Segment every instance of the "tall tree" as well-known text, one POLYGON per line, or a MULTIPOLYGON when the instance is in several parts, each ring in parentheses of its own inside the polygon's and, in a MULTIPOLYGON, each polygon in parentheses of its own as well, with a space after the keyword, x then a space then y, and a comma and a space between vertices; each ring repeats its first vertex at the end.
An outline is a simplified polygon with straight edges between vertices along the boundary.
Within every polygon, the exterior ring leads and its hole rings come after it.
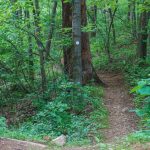
MULTIPOLYGON (((115 30, 114 25, 114 21, 116 13, 118 9, 118 5, 117 7, 118 3, 118 0, 115 0, 115 8, 113 12, 111 11, 113 10, 109 9, 110 17, 110 21, 109 22, 108 29, 106 26, 106 34, 107 32, 106 39, 105 48, 107 53, 109 62, 111 63, 112 61, 110 49, 110 41, 111 29, 113 29, 114 43, 116 43, 116 37, 115 32, 114 28, 115 30)), ((106 14, 105 19, 107 24, 107 13, 104 14, 106 14)))
MULTIPOLYGON (((65 0, 62 0, 62 21, 63 35, 67 37, 68 38, 70 38, 72 35, 71 31, 72 25, 72 6, 70 2, 66 2, 65 0)), ((66 46, 63 47, 64 63, 64 69, 65 75, 66 73, 69 77, 70 78, 72 79, 73 77, 73 68, 72 66, 73 62, 72 53, 72 49, 73 47, 71 43, 70 45, 66 46)))
POLYGON ((73 1, 72 18, 72 24, 73 40, 73 46, 74 44, 73 51, 73 78, 75 82, 78 82, 82 84, 82 56, 81 52, 82 54, 81 45, 81 0, 75 0, 73 1))
POLYGON ((48 35, 48 39, 46 43, 46 51, 45 58, 47 59, 49 55, 51 46, 51 43, 54 31, 55 25, 55 18, 56 14, 57 4, 58 3, 57 0, 54 0, 53 5, 52 14, 51 18, 51 22, 48 35))
MULTIPOLYGON (((82 60, 83 76, 83 83, 85 84, 91 80, 92 80, 93 76, 92 60, 91 55, 90 49, 89 34, 88 32, 82 32, 82 44, 81 42, 82 48, 82 60)), ((81 0, 81 21, 82 27, 86 27, 87 25, 87 13, 86 0, 81 0)))
MULTIPOLYGON (((34 62, 33 58, 34 60, 33 55, 33 47, 32 40, 32 36, 29 32, 28 34, 28 53, 29 57, 28 61, 29 63, 29 70, 28 68, 29 72, 29 79, 31 84, 35 83, 34 82, 34 62)), ((31 29, 30 14, 30 13, 28 9, 25 10, 25 15, 27 23, 27 27, 30 31, 31 29)))
MULTIPOLYGON (((95 79, 97 83, 102 84, 103 84, 100 80, 97 74, 92 65, 92 61, 90 49, 89 35, 88 32, 82 32, 81 35, 82 60, 82 76, 83 84, 86 84, 93 79, 95 79)), ((74 57, 73 53, 73 49, 72 45, 69 46, 64 48, 64 65, 65 71, 70 78, 72 79, 73 77, 73 57, 74 57)), ((63 17, 62 15, 63 21, 63 28, 70 28, 73 26, 71 25, 72 19, 72 4, 68 2, 65 2, 65 0, 62 0, 62 11, 63 17)), ((86 1, 87 0, 81 0, 81 23, 82 27, 86 27, 87 26, 86 1)), ((68 34, 69 36, 70 34, 70 30, 68 34)))
POLYGON ((92 22, 93 28, 93 30, 91 34, 92 37, 96 37, 96 29, 97 15, 97 6, 95 5, 91 7, 91 9, 90 14, 89 14, 92 22))
POLYGON ((138 37, 138 50, 137 52, 139 57, 145 59, 147 55, 147 46, 148 32, 148 14, 146 10, 142 12, 140 16, 139 30, 138 37))
POLYGON ((136 8, 136 0, 131 0, 133 1, 128 1, 128 21, 130 22, 131 26, 131 31, 133 35, 133 38, 136 39, 137 39, 137 23, 136 8))
POLYGON ((34 17, 35 31, 36 41, 38 48, 39 55, 40 59, 40 64, 41 80, 42 91, 43 93, 46 89, 46 75, 44 61, 44 50, 45 50, 42 43, 39 39, 41 39, 41 34, 40 19, 40 12, 39 1, 37 0, 34 1, 33 10, 34 17))
POLYGON ((112 27, 113 39, 113 43, 116 44, 116 32, 115 28, 114 19, 115 16, 114 16, 111 8, 108 9, 110 17, 110 22, 112 22, 112 27))

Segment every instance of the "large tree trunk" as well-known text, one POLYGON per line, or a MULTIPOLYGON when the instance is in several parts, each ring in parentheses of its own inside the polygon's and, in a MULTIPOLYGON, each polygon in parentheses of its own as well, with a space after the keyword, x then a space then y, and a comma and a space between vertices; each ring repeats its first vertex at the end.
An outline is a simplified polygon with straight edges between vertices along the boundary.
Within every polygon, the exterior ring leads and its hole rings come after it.
MULTIPOLYGON (((83 52, 81 48, 81 1, 79 0, 75 0, 73 1, 72 14, 72 25, 73 41, 73 46, 74 44, 73 51, 73 80, 77 83, 81 83, 82 85, 82 55, 81 53, 83 52)), ((82 38, 82 45, 83 43, 84 42, 86 42, 86 38, 85 41, 83 41, 83 36, 82 38)), ((82 47, 83 49, 83 46, 82 47)))
MULTIPOLYGON (((91 53, 90 52, 89 34, 86 32, 82 32, 81 40, 82 54, 82 66, 83 74, 82 78, 83 80, 83 84, 87 84, 89 82, 93 79, 99 84, 103 84, 97 75, 97 74, 92 65, 91 53)), ((71 46, 64 48, 64 66, 66 74, 68 75, 71 80, 73 76, 73 55, 72 53, 73 47, 71 46)), ((72 24, 72 7, 71 3, 67 2, 64 2, 64 0, 62 0, 62 11, 63 24, 63 28, 70 28, 72 27, 71 22, 72 24)), ((81 0, 81 24, 83 27, 87 25, 86 5, 86 1, 85 0, 81 0)), ((71 35, 69 31, 68 36, 71 35)))
MULTIPOLYGON (((83 84, 85 84, 89 82, 91 80, 92 80, 93 77, 92 62, 90 48, 89 35, 90 34, 86 32, 82 32, 82 45, 81 43, 82 47, 82 60, 83 76, 83 84)), ((84 28, 87 24, 87 19, 86 4, 86 0, 81 0, 81 14, 82 16, 81 23, 84 28)))
MULTIPOLYGON (((62 0, 62 25, 64 36, 68 38, 72 36, 71 28, 72 26, 72 6, 70 2, 65 2, 65 0, 62 0), (65 31, 66 28, 70 28, 70 30, 65 31)), ((73 77, 73 68, 72 64, 73 64, 72 52, 73 46, 71 45, 67 46, 66 45, 63 49, 64 59, 64 71, 67 76, 68 74, 68 76, 71 80, 73 77)))

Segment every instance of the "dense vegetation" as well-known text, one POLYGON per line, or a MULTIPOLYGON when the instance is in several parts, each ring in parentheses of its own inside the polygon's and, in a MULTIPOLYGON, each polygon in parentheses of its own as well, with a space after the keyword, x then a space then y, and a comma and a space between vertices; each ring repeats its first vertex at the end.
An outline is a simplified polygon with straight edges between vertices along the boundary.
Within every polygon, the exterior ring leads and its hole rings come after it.
POLYGON ((45 137, 53 138, 62 134, 67 135, 68 142, 80 142, 81 139, 87 141, 94 137, 98 143, 104 138, 100 129, 108 127, 108 113, 104 105, 103 98, 103 88, 104 84, 98 76, 98 71, 115 72, 122 72, 129 89, 135 96, 134 100, 136 107, 135 112, 141 117, 140 128, 140 135, 144 132, 145 139, 150 136, 150 22, 150 4, 149 0, 100 0, 61 0, 24 0, 0 0, 0 136, 22 139, 39 140, 45 140, 45 137))

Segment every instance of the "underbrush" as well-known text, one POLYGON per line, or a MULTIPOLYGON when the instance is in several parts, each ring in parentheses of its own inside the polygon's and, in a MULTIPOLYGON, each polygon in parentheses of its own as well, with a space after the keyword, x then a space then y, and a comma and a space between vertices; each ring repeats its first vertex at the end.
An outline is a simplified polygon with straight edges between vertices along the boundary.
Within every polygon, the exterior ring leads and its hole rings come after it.
POLYGON ((33 116, 28 118, 24 121, 16 124, 12 126, 13 125, 6 126, 6 119, 2 117, 0 119, 0 136, 15 138, 19 139, 40 140, 47 140, 49 141, 54 138, 58 136, 63 134, 67 136, 68 142, 73 143, 83 143, 80 141, 86 141, 89 143, 96 137, 97 139, 102 140, 102 135, 98 130, 107 126, 107 115, 108 117, 107 111, 104 105, 102 100, 103 94, 103 90, 101 87, 89 86, 83 86, 83 87, 79 84, 75 84, 61 78, 54 83, 56 84, 49 84, 48 90, 44 96, 45 100, 42 99, 42 96, 35 97, 34 94, 27 95, 28 99, 32 98, 32 104, 36 109, 36 114, 33 116))
POLYGON ((132 92, 136 92, 136 97, 135 102, 137 105, 137 109, 135 111, 137 115, 141 118, 141 127, 144 132, 146 131, 149 135, 150 137, 150 78, 146 79, 144 79, 138 82, 138 84, 132 91, 132 92))
POLYGON ((137 131, 137 132, 131 134, 121 139, 122 140, 118 139, 118 140, 115 144, 111 146, 113 148, 111 149, 118 150, 128 150, 143 149, 149 149, 150 141, 150 134, 146 132, 141 131, 137 131))

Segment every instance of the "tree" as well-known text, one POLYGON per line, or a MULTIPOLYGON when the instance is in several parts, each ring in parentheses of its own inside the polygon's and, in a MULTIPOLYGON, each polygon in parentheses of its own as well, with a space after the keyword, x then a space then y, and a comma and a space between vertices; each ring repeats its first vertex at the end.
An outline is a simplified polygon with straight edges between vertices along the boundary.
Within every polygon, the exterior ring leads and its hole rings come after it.
MULTIPOLYGON (((65 0, 62 0, 62 21, 63 35, 66 36, 68 37, 66 38, 70 38, 72 36, 71 34, 72 30, 71 32, 72 24, 72 7, 70 2, 66 2, 65 0), (68 29, 70 30, 67 30, 68 29)), ((65 75, 66 73, 71 80, 73 77, 73 70, 72 63, 73 65, 72 50, 73 48, 72 44, 68 45, 63 47, 64 63, 64 69, 65 75)))
POLYGON ((97 15, 97 6, 95 5, 93 6, 91 6, 91 11, 89 13, 91 14, 89 14, 92 22, 93 28, 93 30, 91 34, 92 37, 96 37, 96 29, 97 15))
MULTIPOLYGON (((33 58, 34 60, 33 55, 33 47, 32 40, 32 36, 29 32, 28 34, 28 51, 29 59, 28 57, 29 66, 29 70, 28 68, 29 72, 29 79, 31 84, 35 83, 34 82, 34 62, 33 58)), ((30 13, 28 9, 25 10, 25 15, 27 23, 27 26, 29 30, 31 30, 30 15, 30 13)))
POLYGON ((146 59, 147 53, 147 46, 148 32, 148 15, 147 11, 145 11, 141 13, 140 16, 139 30, 138 37, 138 49, 137 53, 140 58, 146 59))
MULTIPOLYGON (((72 52, 73 56, 73 80, 76 82, 78 82, 82 84, 82 61, 83 63, 82 58, 83 60, 82 55, 83 51, 81 49, 81 2, 82 4, 81 0, 75 0, 73 1, 72 16, 72 24, 73 40, 73 46, 74 44, 73 50, 73 54, 72 52)), ((82 45, 83 43, 84 41, 82 41, 82 45)), ((83 40, 83 36, 82 39, 83 40)))
MULTIPOLYGON (((112 59, 110 51, 110 42, 111 28, 113 31, 113 41, 115 45, 116 43, 116 36, 114 22, 115 16, 118 9, 117 3, 118 5, 118 0, 115 0, 115 8, 113 12, 112 12, 111 8, 108 9, 110 16, 110 20, 108 28, 106 26, 106 33, 107 31, 106 40, 105 47, 108 57, 109 62, 111 63, 112 61, 112 59)), ((107 16, 105 17, 107 18, 107 16)), ((107 19, 106 20, 107 23, 107 19)))
POLYGON ((58 3, 57 0, 54 0, 53 4, 54 2, 52 11, 51 22, 50 27, 48 35, 48 39, 46 43, 46 51, 45 58, 47 59, 50 54, 51 43, 53 34, 54 33, 55 23, 55 18, 56 14, 57 4, 58 3))
POLYGON ((136 39, 137 39, 137 23, 136 8, 136 0, 131 0, 133 1, 128 1, 128 21, 130 22, 131 26, 131 31, 133 35, 133 38, 136 39))
POLYGON ((110 22, 112 22, 112 27, 113 39, 113 43, 116 44, 116 32, 115 28, 114 19, 115 15, 113 13, 111 8, 108 9, 110 16, 110 22))
MULTIPOLYGON (((89 34, 88 32, 82 31, 81 38, 82 57, 82 76, 83 84, 87 84, 89 82, 93 79, 98 83, 101 84, 103 84, 100 80, 97 74, 92 65, 92 61, 90 49, 89 34)), ((73 59, 75 54, 73 54, 73 49, 72 45, 68 45, 70 46, 64 48, 64 66, 66 74, 71 78, 69 79, 73 79, 73 73, 72 75, 73 69, 73 59)), ((62 11, 63 17, 62 15, 63 21, 63 28, 70 28, 72 27, 71 23, 73 15, 72 17, 71 13, 72 15, 72 7, 71 3, 67 2, 66 2, 63 0, 62 3, 62 11)), ((82 0, 81 3, 81 24, 83 28, 87 26, 87 15, 86 0, 82 0)), ((70 33, 70 31, 68 34, 69 37, 70 33)))
MULTIPOLYGON (((82 48, 82 60, 83 76, 83 83, 86 84, 93 79, 93 74, 92 61, 90 49, 89 34, 88 32, 83 32, 82 30, 82 44, 81 42, 82 48)), ((83 28, 87 26, 87 15, 86 0, 81 0, 81 23, 83 28)))
POLYGON ((41 34, 40 19, 40 12, 39 1, 37 0, 35 0, 35 2, 33 6, 34 21, 35 27, 35 31, 36 41, 38 48, 39 55, 40 59, 40 64, 41 80, 41 84, 42 92, 44 93, 46 89, 46 77, 44 58, 44 51, 45 49, 42 43, 39 39, 41 39, 41 34))

